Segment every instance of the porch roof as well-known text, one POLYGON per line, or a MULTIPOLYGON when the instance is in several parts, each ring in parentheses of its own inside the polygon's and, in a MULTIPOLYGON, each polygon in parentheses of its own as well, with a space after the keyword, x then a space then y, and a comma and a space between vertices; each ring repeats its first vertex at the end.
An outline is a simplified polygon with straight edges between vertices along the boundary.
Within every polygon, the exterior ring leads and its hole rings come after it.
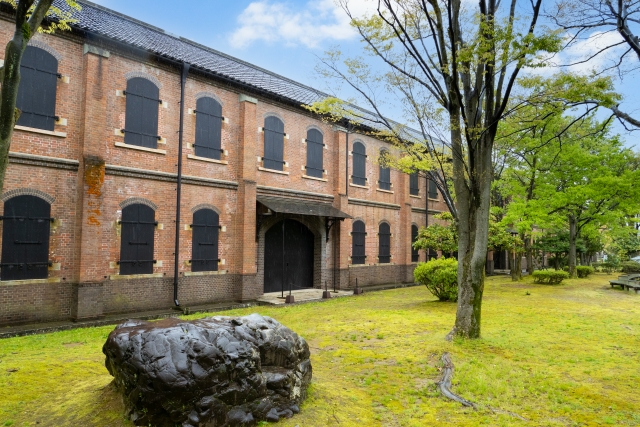
POLYGON ((274 212, 279 213, 285 213, 312 216, 317 216, 342 219, 353 218, 349 215, 332 206, 331 204, 311 201, 260 196, 258 196, 257 201, 274 212))

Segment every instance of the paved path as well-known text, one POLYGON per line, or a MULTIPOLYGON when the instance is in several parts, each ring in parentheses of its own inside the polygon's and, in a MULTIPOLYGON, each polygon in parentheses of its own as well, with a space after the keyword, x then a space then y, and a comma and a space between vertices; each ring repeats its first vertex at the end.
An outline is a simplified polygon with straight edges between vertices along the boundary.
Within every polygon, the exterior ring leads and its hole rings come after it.
MULTIPOLYGON (((296 290, 291 292, 295 299, 295 303, 301 303, 322 300, 323 289, 304 289, 300 290, 296 290)), ((257 299, 258 302, 273 305, 285 304, 285 299, 281 297, 282 293, 280 292, 273 292, 267 293, 257 299)), ((349 296, 353 295, 353 290, 343 290, 334 292, 330 291, 332 298, 349 296)), ((289 295, 289 292, 284 292, 284 296, 289 295)))

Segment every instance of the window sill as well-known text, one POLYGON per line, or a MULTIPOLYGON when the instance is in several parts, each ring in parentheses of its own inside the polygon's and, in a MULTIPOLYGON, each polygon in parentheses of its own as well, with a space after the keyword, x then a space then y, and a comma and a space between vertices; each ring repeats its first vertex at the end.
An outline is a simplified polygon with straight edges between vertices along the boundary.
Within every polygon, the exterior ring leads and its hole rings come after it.
POLYGON ((364 263, 366 264, 350 264, 349 263, 348 268, 355 268, 368 267, 371 265, 364 263))
POLYGON ((382 192, 390 194, 394 194, 394 191, 390 190, 386 190, 378 188, 376 188, 376 191, 382 192))
POLYGON ((289 172, 287 171, 281 171, 265 168, 259 166, 258 169, 260 171, 267 172, 284 175, 289 175, 289 172))
POLYGON ((197 276, 218 275, 222 275, 227 274, 227 270, 220 270, 218 271, 211 271, 191 272, 184 272, 183 275, 184 277, 197 276))
POLYGON ((127 144, 120 142, 115 142, 115 146, 118 147, 136 150, 142 151, 159 154, 166 155, 166 150, 156 149, 138 146, 127 144))
POLYGON ((414 195, 410 195, 410 199, 411 198, 421 199, 421 196, 414 195))
POLYGON ((164 277, 164 273, 153 273, 149 274, 142 274, 124 275, 116 274, 108 276, 110 280, 124 280, 131 279, 152 278, 159 278, 164 277))
POLYGON ((380 266, 395 265, 393 262, 388 262, 390 263, 378 263, 372 264, 375 266, 380 266))
POLYGON ((16 125, 15 127, 14 125, 14 130, 18 130, 32 133, 36 133, 46 135, 58 137, 62 138, 66 138, 68 133, 64 132, 50 131, 41 129, 22 126, 16 125))
POLYGON ((208 158, 194 155, 188 153, 187 158, 189 159, 206 162, 218 164, 227 165, 229 161, 225 161, 208 158))
POLYGON ((59 283, 62 281, 59 277, 54 277, 56 278, 38 279, 15 280, 9 281, 0 281, 0 286, 12 286, 17 285, 36 284, 59 283))
POLYGON ((325 182, 329 181, 325 178, 321 178, 305 175, 303 173, 302 178, 307 179, 319 181, 325 182))
POLYGON ((366 186, 356 185, 358 184, 349 183, 349 186, 352 187, 364 189, 370 189, 370 187, 366 186))
POLYGON ((439 199, 435 198, 428 197, 428 200, 433 201, 439 201, 439 199))

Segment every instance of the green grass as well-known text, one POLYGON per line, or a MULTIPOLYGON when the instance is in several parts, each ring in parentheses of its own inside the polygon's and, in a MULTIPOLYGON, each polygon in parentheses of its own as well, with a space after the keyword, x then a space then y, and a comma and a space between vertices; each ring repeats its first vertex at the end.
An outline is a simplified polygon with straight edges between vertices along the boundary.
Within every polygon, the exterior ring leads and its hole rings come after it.
MULTIPOLYGON (((445 342, 443 338, 450 331, 455 315, 455 303, 438 303, 423 286, 283 308, 261 307, 226 312, 237 316, 255 311, 274 317, 306 338, 312 351, 313 381, 300 415, 277 424, 282 427, 335 426, 551 426, 640 425, 640 295, 608 288, 609 275, 597 274, 585 279, 568 280, 559 286, 537 285, 530 282, 512 283, 508 277, 487 278, 483 309, 483 335, 481 340, 445 342), (478 404, 477 411, 444 399, 435 391, 440 355, 449 350, 456 366, 453 390, 478 404)), ((123 417, 121 399, 109 385, 111 379, 103 364, 102 346, 112 326, 0 340, 0 426, 131 426, 123 417)))

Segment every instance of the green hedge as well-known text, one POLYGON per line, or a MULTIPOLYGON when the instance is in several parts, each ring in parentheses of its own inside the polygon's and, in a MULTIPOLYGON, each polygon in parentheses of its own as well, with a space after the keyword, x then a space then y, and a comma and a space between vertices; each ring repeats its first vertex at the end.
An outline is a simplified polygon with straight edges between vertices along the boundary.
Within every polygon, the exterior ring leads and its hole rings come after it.
POLYGON ((578 277, 581 278, 585 278, 589 276, 591 274, 595 272, 594 268, 590 266, 576 266, 576 272, 578 277))
POLYGON ((431 260, 427 262, 418 264, 414 271, 414 277, 416 282, 420 284, 425 285, 432 294, 442 301, 457 301, 458 296, 457 273, 457 269, 458 263, 456 259, 452 258, 441 258, 431 260))
POLYGON ((540 270, 533 272, 534 283, 553 284, 559 284, 565 279, 569 278, 569 274, 567 272, 559 270, 540 270))
POLYGON ((623 272, 626 273, 640 273, 640 263, 632 261, 621 262, 620 267, 621 267, 623 272))
POLYGON ((606 262, 598 263, 598 264, 601 268, 603 272, 607 273, 611 273, 617 271, 619 267, 619 264, 614 262, 608 261, 604 261, 606 262))

